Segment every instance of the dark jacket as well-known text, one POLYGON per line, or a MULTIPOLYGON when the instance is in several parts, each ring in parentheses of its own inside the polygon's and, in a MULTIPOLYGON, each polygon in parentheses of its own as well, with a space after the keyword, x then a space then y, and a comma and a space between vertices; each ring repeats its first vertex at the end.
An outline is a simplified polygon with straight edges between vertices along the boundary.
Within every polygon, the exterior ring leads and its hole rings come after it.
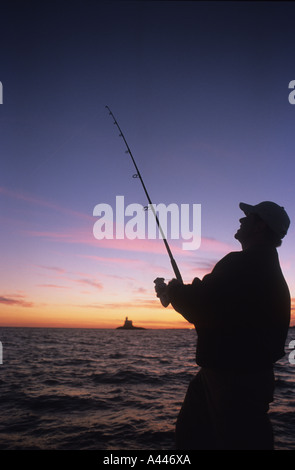
POLYGON ((232 252, 217 263, 212 272, 204 277, 202 281, 197 278, 189 285, 171 285, 169 289, 171 303, 175 310, 183 315, 187 320, 195 325, 198 337, 197 342, 196 361, 201 367, 236 369, 243 370, 270 367, 285 354, 284 348, 290 320, 290 293, 280 267, 277 249, 261 246, 238 252, 232 252))

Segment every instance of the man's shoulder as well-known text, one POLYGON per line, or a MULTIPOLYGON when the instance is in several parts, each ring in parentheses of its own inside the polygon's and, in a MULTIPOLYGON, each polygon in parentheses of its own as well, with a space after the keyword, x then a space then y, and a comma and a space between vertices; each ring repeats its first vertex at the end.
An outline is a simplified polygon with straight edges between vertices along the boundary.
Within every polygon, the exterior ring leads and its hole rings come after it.
POLYGON ((224 256, 216 265, 216 266, 220 265, 224 265, 232 263, 238 262, 244 258, 244 252, 242 251, 233 251, 224 256))
POLYGON ((217 263, 213 269, 211 274, 218 275, 232 270, 236 270, 237 268, 243 264, 244 257, 242 251, 236 251, 238 252, 233 251, 224 256, 221 260, 217 262, 217 263))
POLYGON ((232 269, 230 268, 238 269, 239 267, 242 269, 254 269, 259 266, 264 266, 268 264, 269 261, 272 264, 278 261, 277 253, 275 249, 247 249, 249 250, 235 251, 231 252, 224 256, 215 266, 214 270, 225 269, 232 269))

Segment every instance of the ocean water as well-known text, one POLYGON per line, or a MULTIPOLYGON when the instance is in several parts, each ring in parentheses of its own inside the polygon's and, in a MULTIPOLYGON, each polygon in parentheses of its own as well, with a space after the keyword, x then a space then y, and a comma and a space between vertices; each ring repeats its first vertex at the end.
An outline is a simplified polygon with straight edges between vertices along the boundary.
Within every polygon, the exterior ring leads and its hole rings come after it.
MULTIPOLYGON (((27 449, 52 450, 172 450, 174 445, 174 425, 189 382, 199 369, 194 360, 195 355, 196 335, 194 330, 142 330, 126 331, 122 330, 29 328, 0 328, 0 334, 3 350, 3 362, 0 366, 1 399, 0 404, 0 449, 14 450, 27 449)), ((276 365, 275 373, 277 382, 276 401, 271 405, 270 414, 275 433, 276 449, 295 449, 295 405, 294 384, 295 365, 289 364, 290 349, 286 348, 287 356, 276 365)), ((288 343, 295 338, 295 329, 290 329, 288 343)))

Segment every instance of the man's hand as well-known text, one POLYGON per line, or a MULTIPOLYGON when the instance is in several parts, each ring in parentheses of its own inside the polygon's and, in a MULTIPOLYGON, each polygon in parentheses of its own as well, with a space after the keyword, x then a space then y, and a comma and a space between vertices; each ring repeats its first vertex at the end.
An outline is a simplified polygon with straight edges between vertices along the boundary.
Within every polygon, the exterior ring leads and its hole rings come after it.
POLYGON ((180 281, 177 279, 173 279, 169 282, 168 287, 168 291, 170 288, 173 289, 175 287, 182 285, 181 281, 180 281))
POLYGON ((163 306, 166 307, 168 306, 170 302, 168 294, 168 286, 165 284, 164 279, 165 278, 156 278, 154 281, 155 285, 155 289, 157 296, 160 300, 163 306))

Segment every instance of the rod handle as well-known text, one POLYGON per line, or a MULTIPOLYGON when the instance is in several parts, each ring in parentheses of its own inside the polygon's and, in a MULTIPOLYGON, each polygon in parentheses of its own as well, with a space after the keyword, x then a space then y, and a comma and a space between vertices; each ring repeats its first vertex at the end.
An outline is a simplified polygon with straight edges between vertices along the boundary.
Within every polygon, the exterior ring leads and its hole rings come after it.
POLYGON ((181 282, 182 284, 183 282, 183 280, 178 267, 176 263, 176 262, 173 257, 170 259, 171 263, 173 269, 177 280, 181 282))

